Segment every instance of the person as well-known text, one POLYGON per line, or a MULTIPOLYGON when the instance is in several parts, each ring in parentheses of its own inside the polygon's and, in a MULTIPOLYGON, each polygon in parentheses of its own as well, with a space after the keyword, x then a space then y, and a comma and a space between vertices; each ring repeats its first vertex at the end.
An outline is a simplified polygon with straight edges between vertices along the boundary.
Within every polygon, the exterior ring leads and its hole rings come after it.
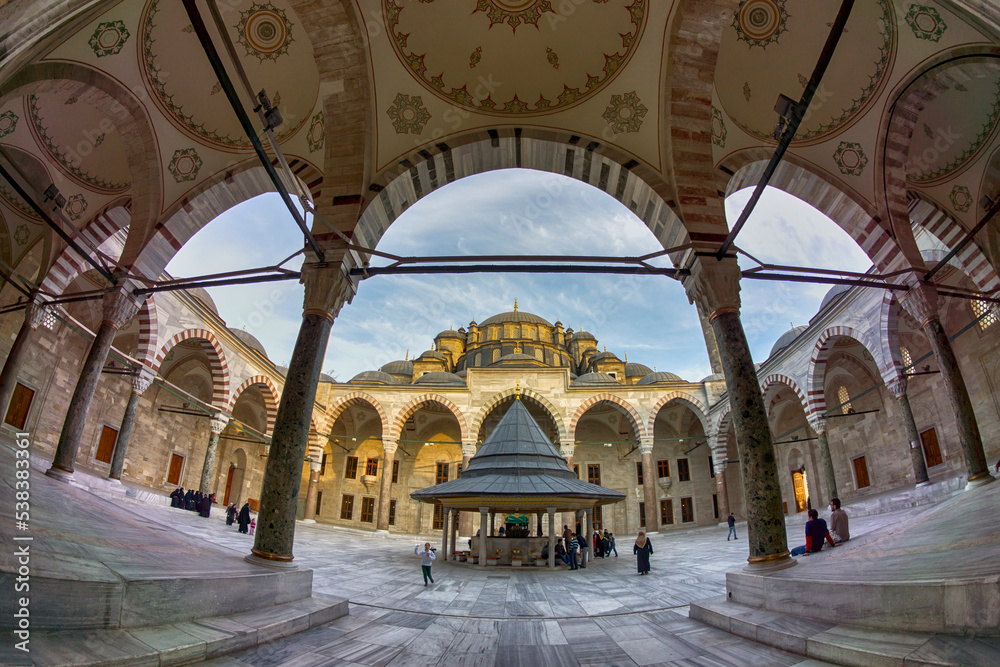
POLYGON ((611 546, 610 543, 609 532, 605 528, 601 536, 602 544, 602 551, 605 558, 610 557, 611 546))
POLYGON ((818 511, 811 508, 808 512, 809 519, 805 526, 805 532, 806 544, 797 547, 790 552, 794 556, 816 553, 822 550, 824 540, 828 541, 831 547, 837 546, 829 532, 826 522, 818 516, 818 511))
POLYGON ((569 564, 569 558, 567 557, 566 548, 563 543, 562 537, 557 540, 555 548, 555 554, 557 562, 560 561, 565 564, 569 564))
POLYGON ((639 575, 645 575, 649 573, 650 569, 649 557, 653 552, 651 542, 646 536, 644 532, 640 530, 634 545, 633 551, 637 558, 637 567, 639 575))
POLYGON ((214 494, 206 495, 203 496, 201 504, 199 508, 199 515, 204 518, 209 518, 214 500, 214 494))
POLYGON ((256 523, 255 519, 251 519, 249 530, 249 535, 253 536, 255 532, 256 524, 256 523))
POLYGON ((231 526, 234 522, 239 511, 236 508, 235 503, 229 505, 227 509, 227 514, 226 525, 231 526))
POLYGON ((615 557, 619 557, 616 549, 616 545, 615 538, 613 533, 609 533, 609 549, 614 552, 615 557))
POLYGON ((177 487, 169 496, 171 500, 171 507, 177 508, 179 504, 179 496, 182 496, 184 492, 182 487, 177 487))
POLYGON ((564 529, 562 534, 562 538, 564 541, 566 548, 568 548, 572 537, 572 531, 568 527, 568 525, 564 525, 564 529))
POLYGON ((189 489, 184 496, 183 499, 182 509, 190 510, 193 509, 194 495, 194 491, 191 489, 189 489))
POLYGON ((734 539, 738 539, 735 528, 736 521, 734 516, 731 511, 727 520, 729 528, 729 532, 727 536, 727 542, 730 538, 734 539))
POLYGON ((244 534, 248 532, 248 528, 251 520, 249 504, 247 501, 241 509, 238 514, 237 520, 239 525, 239 532, 244 534))
POLYGON ((414 554, 421 557, 421 566, 424 582, 424 586, 428 586, 428 581, 434 583, 431 570, 432 564, 436 557, 434 551, 431 547, 430 542, 424 544, 422 551, 419 544, 415 545, 414 554))
POLYGON ((999 458, 995 466, 995 471, 998 473, 1000 473, 1000 460, 999 458))
POLYGON ((540 559, 544 561, 548 560, 550 554, 548 544, 544 544, 541 551, 540 559))
POLYGON ((505 535, 505 530, 504 526, 501 526, 498 531, 498 537, 504 537, 505 535))
POLYGON ((847 513, 841 509, 841 503, 840 498, 831 498, 830 505, 831 512, 830 523, 831 532, 834 542, 838 544, 850 540, 849 527, 849 521, 847 513))
POLYGON ((603 544, 599 532, 595 530, 593 534, 593 544, 594 554, 595 558, 603 558, 603 544))
POLYGON ((579 543, 575 533, 570 533, 571 537, 569 543, 568 563, 572 571, 578 569, 577 558, 577 554, 579 547, 579 543))

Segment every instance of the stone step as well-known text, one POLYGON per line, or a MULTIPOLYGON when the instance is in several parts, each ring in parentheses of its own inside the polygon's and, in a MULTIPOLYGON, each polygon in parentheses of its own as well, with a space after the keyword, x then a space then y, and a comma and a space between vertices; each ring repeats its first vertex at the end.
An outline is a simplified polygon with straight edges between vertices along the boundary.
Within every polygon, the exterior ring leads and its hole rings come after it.
MULTIPOLYGON (((909 667, 954 665, 965 667, 978 665, 989 666, 1000 664, 1000 637, 984 637, 904 632, 842 624, 837 624, 833 610, 828 620, 817 620, 744 605, 731 601, 725 595, 692 602, 689 614, 691 618, 738 636, 810 658, 848 666, 909 667)), ((812 600, 819 610, 825 605, 821 597, 812 600)))
POLYGON ((263 644, 322 625, 348 614, 347 599, 316 593, 307 598, 237 614, 202 618, 194 621, 139 628, 120 629, 55 631, 30 630, 29 654, 19 650, 14 645, 18 639, 4 642, 0 648, 0 665, 45 665, 49 667, 73 666, 181 665, 201 661, 263 644))

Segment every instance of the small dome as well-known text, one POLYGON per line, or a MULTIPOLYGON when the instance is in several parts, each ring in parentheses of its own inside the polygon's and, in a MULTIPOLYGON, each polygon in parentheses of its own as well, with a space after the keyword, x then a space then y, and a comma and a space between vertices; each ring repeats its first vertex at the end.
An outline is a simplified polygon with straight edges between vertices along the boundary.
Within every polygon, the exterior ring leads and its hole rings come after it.
POLYGON ((582 354, 585 355, 593 353, 597 353, 599 352, 597 347, 593 346, 590 346, 583 350, 582 354))
POLYGON ((369 370, 358 374, 349 381, 351 383, 367 383, 395 385, 400 383, 390 375, 381 371, 369 370))
POLYGON ((227 329, 237 338, 249 347, 261 353, 264 357, 268 357, 266 351, 260 341, 252 335, 247 332, 240 329, 232 328, 227 329))
POLYGON ((459 371, 454 374, 464 380, 467 376, 467 372, 468 373, 467 369, 463 369, 459 371))
POLYGON ((677 375, 667 372, 654 372, 646 375, 635 384, 640 385, 648 385, 667 382, 684 382, 684 380, 677 375))
POLYGON ((782 334, 777 340, 771 350, 769 357, 772 357, 780 351, 791 344, 801 333, 805 331, 808 327, 804 325, 796 326, 782 334))
POLYGON ((824 310, 827 306, 843 294, 850 290, 851 286, 849 285, 835 285, 827 292, 822 301, 819 310, 820 311, 824 310))
POLYGON ((322 382, 337 383, 337 380, 333 377, 325 373, 321 373, 320 380, 318 381, 322 382))
POLYGON ((419 359, 433 359, 443 361, 447 361, 447 357, 442 353, 433 350, 429 350, 420 354, 419 359))
POLYGON ((603 360, 620 361, 620 360, 614 353, 605 351, 593 356, 590 360, 591 363, 603 360))
POLYGON ((597 340, 593 335, 588 332, 580 330, 582 331, 577 332, 572 335, 571 340, 591 340, 595 341, 597 340))
POLYGON ((612 384, 620 384, 614 377, 605 373, 594 372, 590 372, 579 376, 579 377, 572 381, 571 386, 591 385, 612 384))
POLYGON ((552 326, 549 322, 538 316, 530 313, 518 311, 510 311, 492 316, 483 321, 479 326, 483 327, 488 325, 506 323, 531 323, 552 326))
POLYGON ((421 375, 413 384, 441 384, 461 386, 465 386, 465 381, 460 377, 454 373, 442 372, 432 372, 421 375))
POLYGON ((724 374, 720 373, 714 373, 704 378, 699 382, 703 383, 707 382, 724 381, 725 379, 724 374))
POLYGON ((452 330, 446 330, 439 333, 435 336, 435 340, 443 338, 451 338, 465 341, 465 336, 458 331, 452 330))
POLYGON ((405 360, 396 360, 383 365, 380 369, 382 372, 394 375, 413 376, 413 365, 411 361, 405 360))
POLYGON ((625 364, 625 371, 626 377, 644 377, 654 372, 649 367, 638 363, 629 362, 625 364))
POLYGON ((214 301, 206 290, 199 287, 184 290, 191 296, 194 297, 202 302, 217 316, 221 318, 217 307, 214 301))

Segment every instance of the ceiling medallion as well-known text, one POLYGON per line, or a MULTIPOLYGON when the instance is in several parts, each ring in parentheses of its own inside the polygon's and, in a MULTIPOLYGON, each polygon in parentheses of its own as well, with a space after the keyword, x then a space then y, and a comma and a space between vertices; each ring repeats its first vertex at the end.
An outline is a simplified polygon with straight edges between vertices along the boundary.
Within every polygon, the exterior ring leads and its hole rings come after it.
POLYGON ((721 147, 725 147, 727 135, 727 130, 722 111, 713 105, 712 108, 712 143, 717 146, 721 147))
POLYGON ((19 246, 25 246, 29 239, 29 231, 27 225, 22 223, 23 224, 18 225, 16 229, 14 234, 14 238, 16 242, 19 246))
POLYGON ((202 165, 202 160, 194 148, 176 150, 168 166, 169 171, 177 183, 195 180, 202 165))
POLYGON ((777 41, 778 37, 784 32, 789 17, 785 7, 785 0, 741 0, 740 5, 736 11, 733 23, 739 39, 747 43, 752 47, 757 46, 764 48, 769 44, 777 41))
POLYGON ((911 4, 905 19, 917 38, 938 42, 948 27, 935 8, 916 4, 911 4))
POLYGON ((421 96, 414 96, 398 93, 392 105, 386 112, 392 121, 397 134, 420 134, 424 126, 431 117, 423 104, 421 96))
POLYGON ((3 137, 15 131, 19 118, 12 110, 8 110, 0 114, 0 137, 3 137))
POLYGON ((524 24, 534 25, 537 30, 538 22, 543 12, 555 13, 549 0, 478 0, 474 13, 482 12, 487 14, 491 29, 495 24, 509 23, 515 33, 518 26, 524 24))
POLYGON ((75 221, 79 219, 84 214, 88 207, 88 203, 82 194, 73 194, 67 201, 64 210, 69 219, 75 221))
POLYGON ((314 152, 323 147, 325 140, 325 128, 323 114, 322 112, 318 112, 312 117, 307 135, 307 140, 310 153, 314 152))
POLYGON ((270 4, 253 4, 250 9, 242 13, 236 29, 239 42, 245 48, 247 55, 255 57, 262 61, 266 59, 275 60, 280 56, 288 52, 289 46, 294 40, 291 34, 291 24, 282 10, 270 4))
POLYGON ((128 39, 130 34, 122 20, 100 23, 88 42, 97 57, 102 57, 119 53, 128 39))
POLYGON ((621 95, 612 95, 611 101, 603 115, 608 124, 617 135, 626 132, 639 132, 642 123, 642 119, 646 114, 648 110, 640 101, 635 91, 621 95))
POLYGON ((961 185, 955 185, 949 197, 956 210, 963 213, 968 212, 972 204, 972 196, 968 187, 961 185))
POLYGON ((868 159, 859 143, 841 141, 833 157, 842 174, 860 176, 868 162, 868 159))

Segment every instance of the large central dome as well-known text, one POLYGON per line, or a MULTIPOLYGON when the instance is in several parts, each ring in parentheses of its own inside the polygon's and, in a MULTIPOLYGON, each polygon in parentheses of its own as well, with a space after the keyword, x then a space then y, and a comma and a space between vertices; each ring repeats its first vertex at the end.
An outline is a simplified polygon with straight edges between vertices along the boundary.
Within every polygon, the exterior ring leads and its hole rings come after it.
POLYGON ((505 323, 528 323, 539 324, 551 327, 553 325, 546 320, 534 314, 518 311, 511 311, 492 316, 483 321, 479 326, 482 327, 489 325, 505 323))

